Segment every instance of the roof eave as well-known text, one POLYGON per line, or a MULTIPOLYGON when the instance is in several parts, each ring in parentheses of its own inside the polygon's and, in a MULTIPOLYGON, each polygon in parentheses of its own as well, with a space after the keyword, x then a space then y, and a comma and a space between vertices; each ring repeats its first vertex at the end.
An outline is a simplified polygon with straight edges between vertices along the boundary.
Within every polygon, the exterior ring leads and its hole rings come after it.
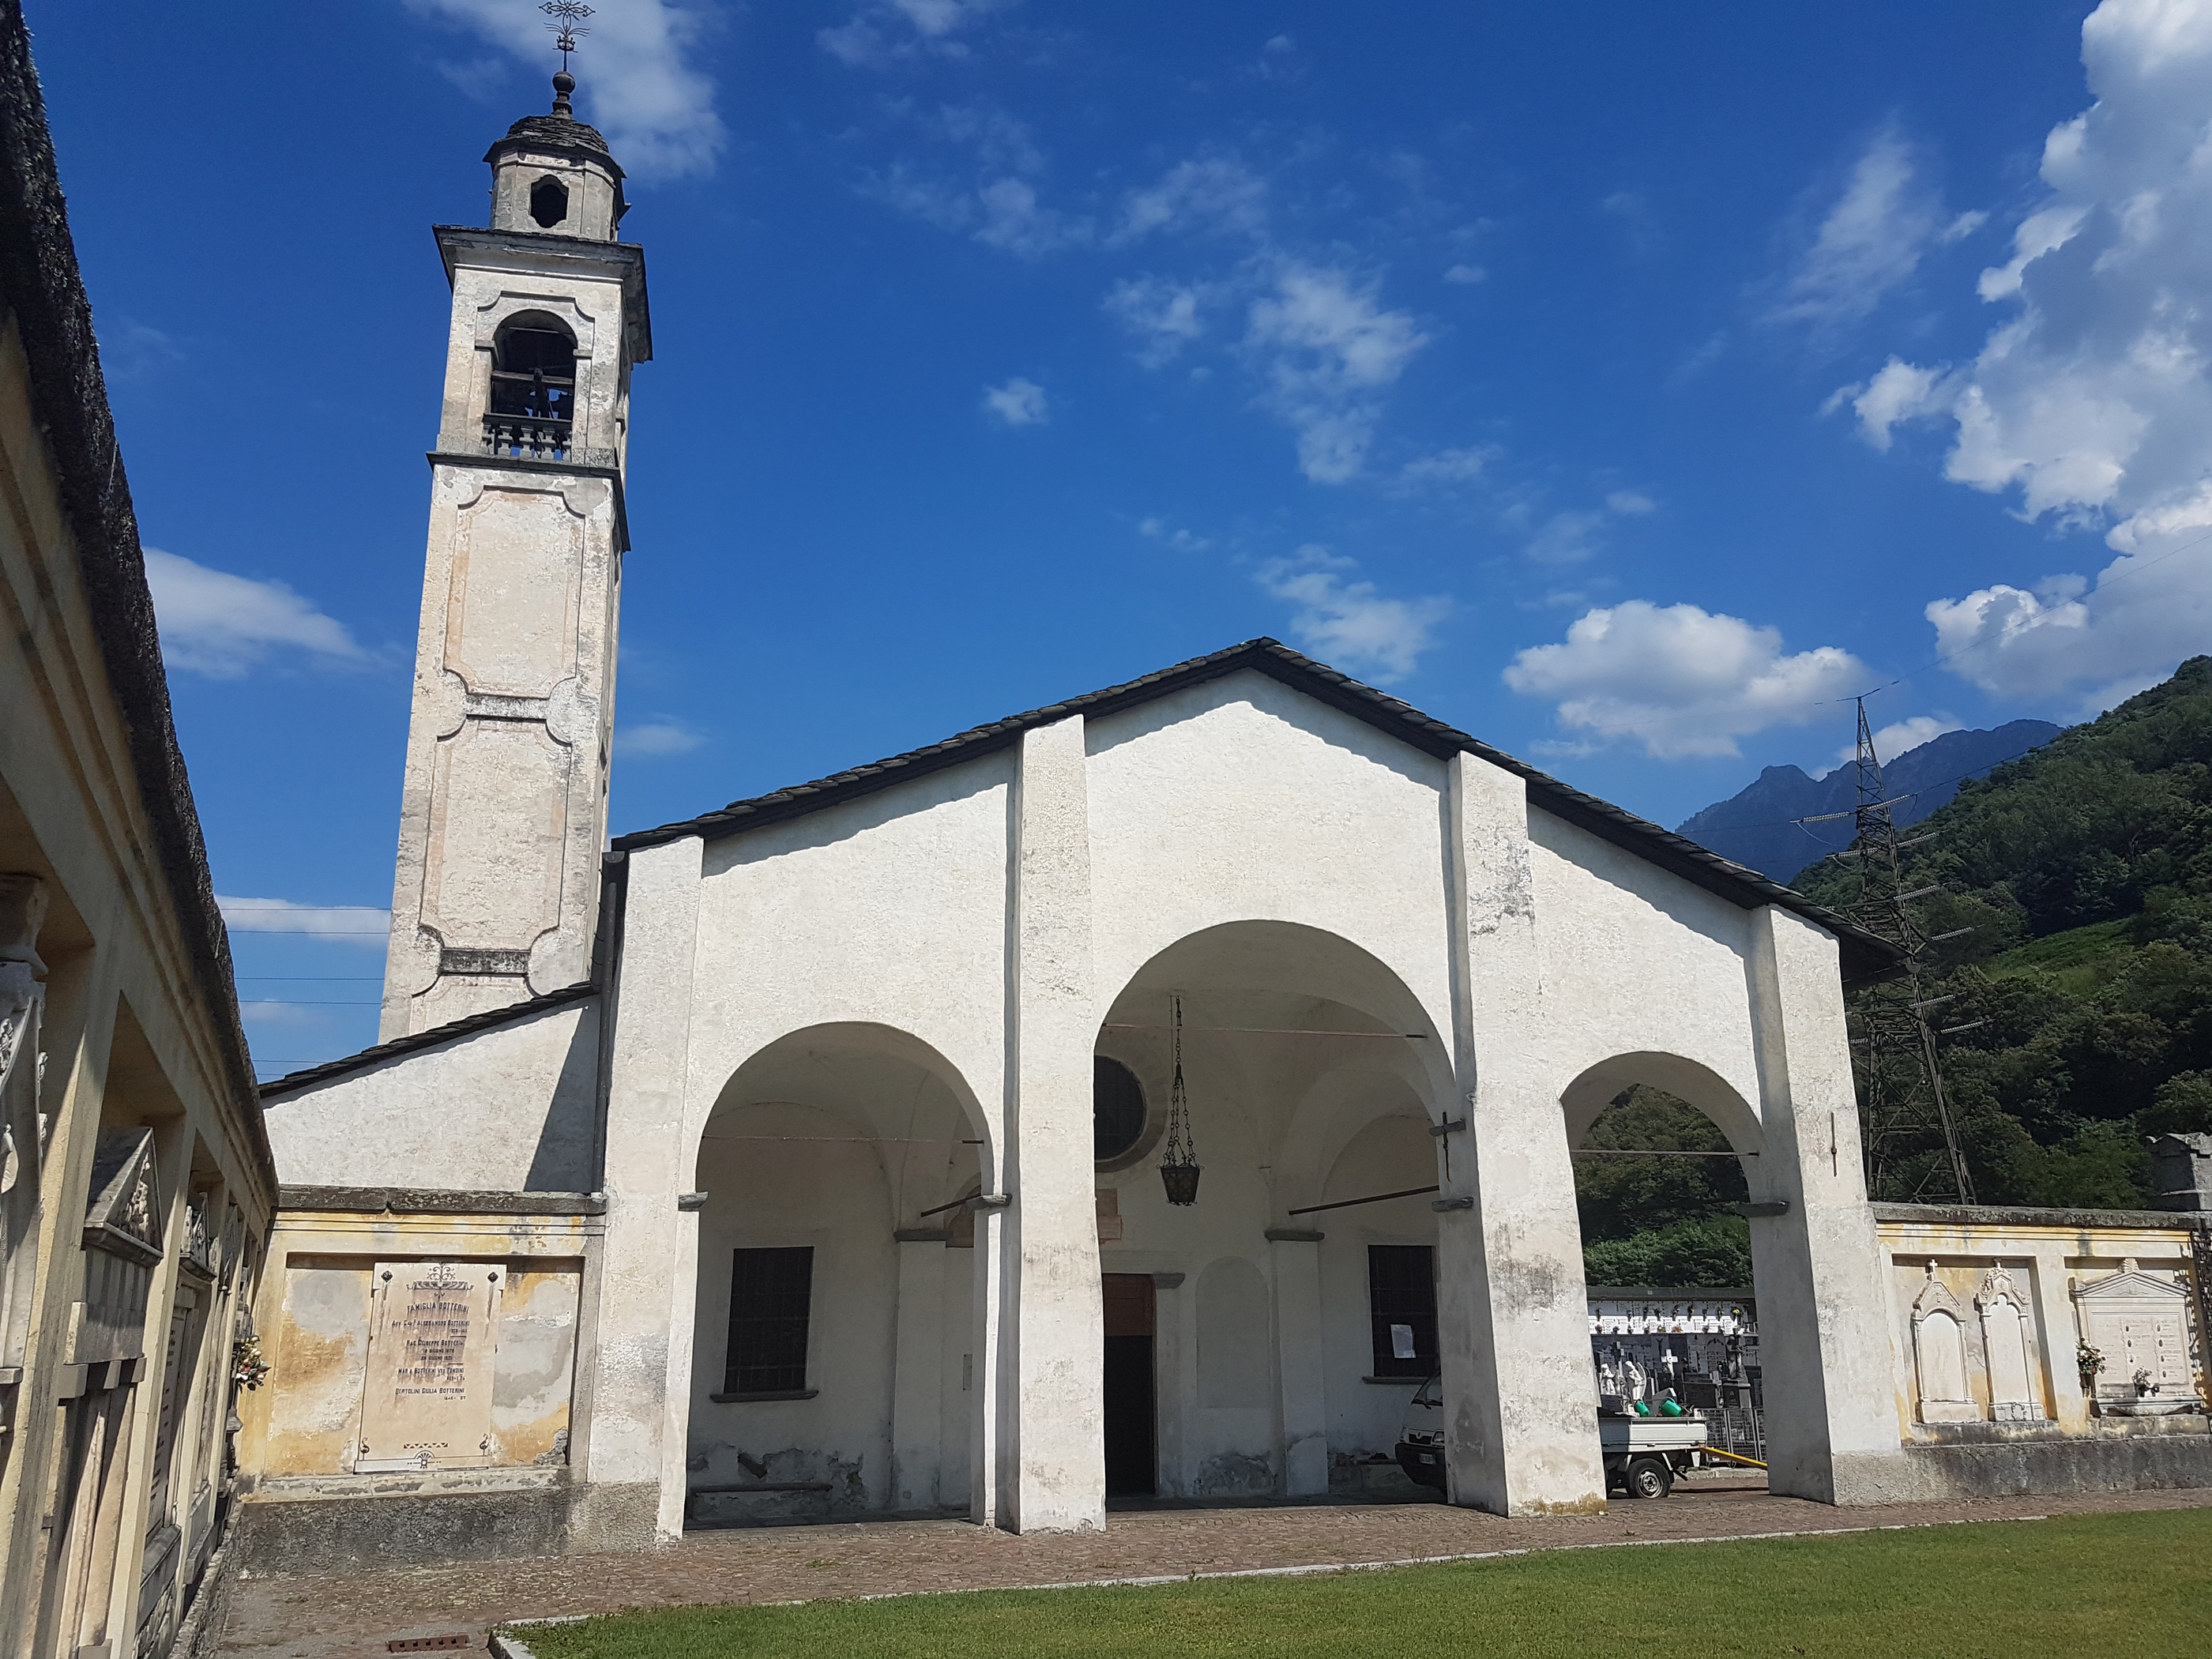
POLYGON ((932 744, 816 781, 732 803, 717 811, 617 837, 611 847, 624 853, 692 836, 713 841, 775 823, 996 753, 1014 744, 1024 732, 1074 715, 1098 718, 1245 670, 1261 672, 1438 759, 1467 752, 1522 778, 1540 808, 1747 909, 1773 903, 1806 918, 1838 939, 1845 988, 1878 982, 1903 970, 1903 958, 1894 947, 1793 890, 1645 819, 1577 789, 1411 706, 1263 636, 1102 690, 1007 717, 932 744))

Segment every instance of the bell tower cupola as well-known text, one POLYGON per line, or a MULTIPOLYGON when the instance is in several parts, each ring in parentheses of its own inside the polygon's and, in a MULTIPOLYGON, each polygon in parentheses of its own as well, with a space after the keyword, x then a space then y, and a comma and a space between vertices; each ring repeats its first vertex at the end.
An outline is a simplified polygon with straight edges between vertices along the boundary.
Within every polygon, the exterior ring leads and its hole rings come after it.
POLYGON ((492 229, 554 233, 590 240, 613 241, 627 207, 623 194, 623 171, 614 161, 602 136, 593 128, 574 118, 571 99, 575 80, 564 71, 554 76, 556 96, 550 114, 522 118, 492 147, 484 158, 493 169, 492 229))
POLYGON ((617 240, 625 206, 623 172, 599 132, 574 118, 565 59, 550 113, 519 119, 485 155, 492 172, 490 225, 434 228, 452 295, 440 425, 430 461, 432 496, 380 1033, 383 1042, 574 985, 590 974, 605 834, 621 569, 629 545, 624 490, 631 371, 652 355, 642 249, 617 240))

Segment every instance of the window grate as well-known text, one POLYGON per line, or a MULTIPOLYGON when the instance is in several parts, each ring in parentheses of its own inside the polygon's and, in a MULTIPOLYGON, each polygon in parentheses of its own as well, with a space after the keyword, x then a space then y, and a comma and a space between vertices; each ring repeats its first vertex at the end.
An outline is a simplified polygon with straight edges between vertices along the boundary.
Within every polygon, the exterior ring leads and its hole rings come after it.
POLYGON ((1437 1370, 1438 1348, 1433 1250, 1430 1246, 1370 1245, 1369 1255, 1373 1375, 1379 1377, 1425 1378, 1437 1370))
POLYGON ((725 1391, 736 1395, 805 1389, 813 1249, 811 1246, 734 1249, 725 1391))

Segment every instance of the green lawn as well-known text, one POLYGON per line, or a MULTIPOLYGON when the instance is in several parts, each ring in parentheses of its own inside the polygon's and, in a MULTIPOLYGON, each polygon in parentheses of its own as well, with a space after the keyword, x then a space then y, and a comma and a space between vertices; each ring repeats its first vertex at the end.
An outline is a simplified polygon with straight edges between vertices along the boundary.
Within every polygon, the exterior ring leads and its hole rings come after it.
POLYGON ((2044 1659, 2044 1656, 2202 1656, 2212 1650, 2212 1510, 2199 1510, 1923 1528, 1818 1537, 1557 1551, 1499 1560, 1293 1578, 1218 1580, 1150 1588, 982 1592, 763 1607, 687 1607, 519 1630, 538 1659, 967 1659, 970 1656, 1312 1656, 1314 1659, 1400 1659, 1432 1654, 1515 1656, 1515 1659, 1611 1659, 1611 1656, 1863 1655, 1888 1659, 2044 1659))

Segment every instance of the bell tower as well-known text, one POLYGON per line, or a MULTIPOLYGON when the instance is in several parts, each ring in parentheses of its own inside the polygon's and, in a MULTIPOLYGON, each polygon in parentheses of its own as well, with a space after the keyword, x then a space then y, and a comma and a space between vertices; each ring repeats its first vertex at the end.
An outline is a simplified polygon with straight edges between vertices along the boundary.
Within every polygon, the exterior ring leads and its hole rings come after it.
POLYGON ((623 474, 631 368, 652 355, 642 249, 616 240, 624 210, 623 175, 599 133, 573 117, 574 79, 562 70, 550 114, 519 119, 485 156, 493 174, 489 228, 436 227, 435 234, 453 294, 441 424, 434 449, 426 564, 380 1038, 382 1042, 532 998, 586 977, 595 932, 607 801, 621 563, 628 547, 623 474))

